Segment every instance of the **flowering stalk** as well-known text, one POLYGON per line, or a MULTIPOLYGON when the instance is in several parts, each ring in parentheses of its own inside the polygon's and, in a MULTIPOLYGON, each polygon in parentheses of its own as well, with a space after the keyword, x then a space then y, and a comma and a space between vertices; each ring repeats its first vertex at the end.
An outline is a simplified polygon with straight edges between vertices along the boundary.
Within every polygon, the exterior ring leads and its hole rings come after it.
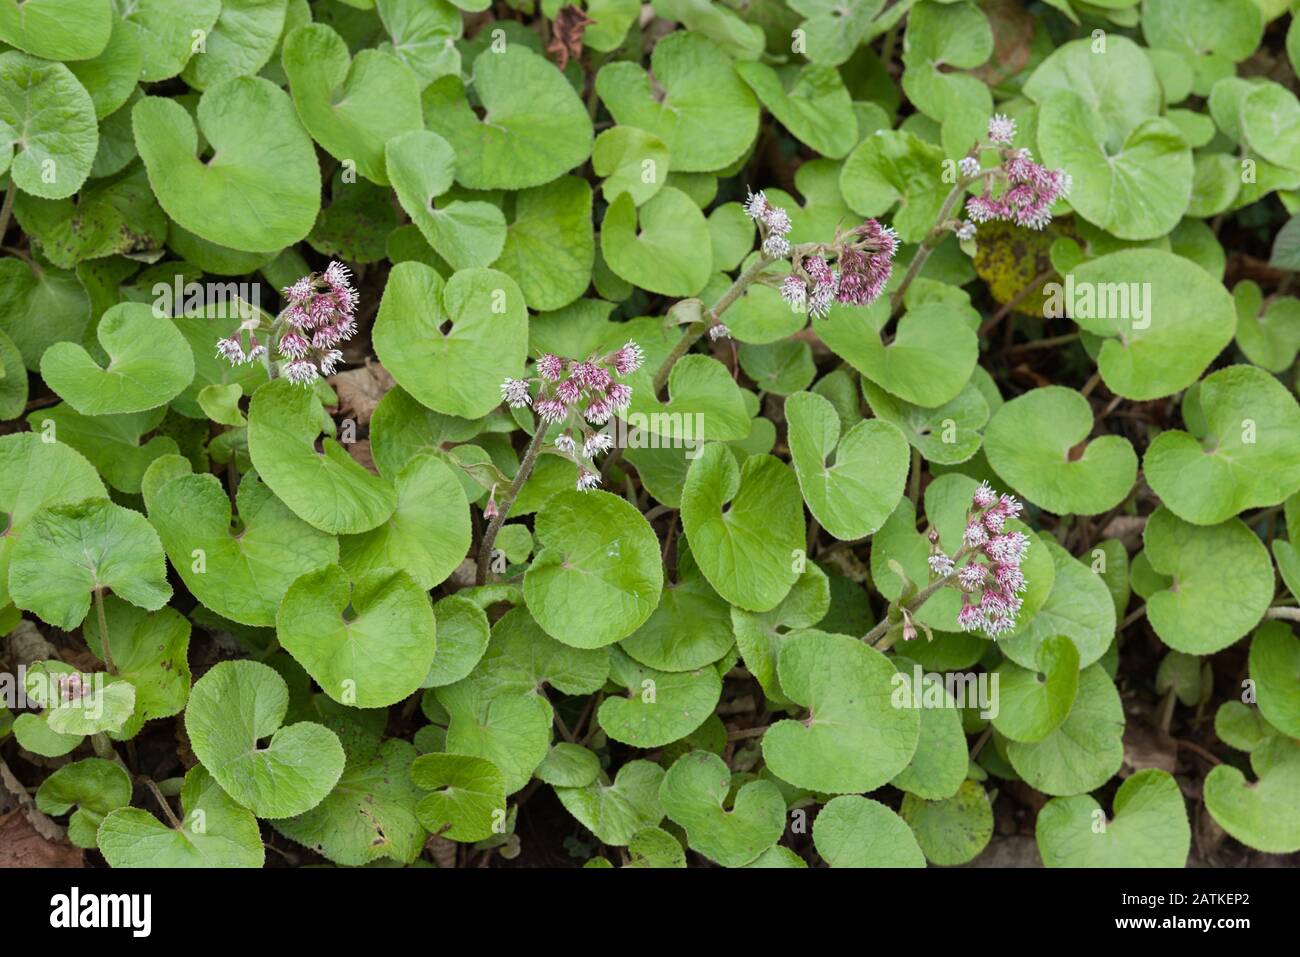
POLYGON ((270 326, 267 346, 261 343, 256 334, 261 327, 261 315, 248 319, 229 337, 217 340, 217 355, 236 365, 262 360, 270 378, 276 378, 276 365, 271 359, 271 349, 275 350, 284 362, 284 375, 292 382, 306 386, 319 377, 333 374, 344 355, 335 347, 351 338, 356 331, 355 312, 359 297, 351 282, 350 272, 342 262, 332 261, 323 273, 310 273, 282 291, 288 304, 270 326))
POLYGON ((482 540, 477 558, 475 583, 479 586, 486 584, 494 542, 520 490, 532 471, 545 440, 547 429, 545 422, 539 421, 515 477, 500 504, 496 501, 494 488, 485 511, 489 523, 482 540))
POLYGON ((1016 131, 1015 121, 998 113, 989 121, 986 141, 976 143, 958 163, 958 180, 945 200, 934 225, 922 241, 899 285, 891 296, 891 318, 899 314, 906 291, 934 250, 951 231, 963 242, 975 239, 978 225, 995 220, 1005 220, 1030 229, 1041 230, 1051 221, 1051 207, 1058 199, 1068 196, 1073 181, 1065 170, 1050 170, 1034 162, 1029 149, 1015 149, 1010 146, 1016 131), (984 181, 982 194, 968 198, 965 205, 967 220, 954 218, 955 208, 968 189, 978 181, 984 181), (985 170, 981 169, 979 154, 988 149, 998 150, 1001 165, 985 170), (1000 193, 995 195, 994 182, 1003 184, 1000 193))

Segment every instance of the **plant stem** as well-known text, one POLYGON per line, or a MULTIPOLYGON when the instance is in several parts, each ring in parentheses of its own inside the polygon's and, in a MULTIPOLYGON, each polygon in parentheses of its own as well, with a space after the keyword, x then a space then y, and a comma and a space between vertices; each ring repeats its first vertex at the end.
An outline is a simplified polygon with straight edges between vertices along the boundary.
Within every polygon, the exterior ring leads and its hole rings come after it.
MULTIPOLYGON (((915 596, 902 607, 910 613, 915 612, 936 592, 950 582, 956 575, 956 567, 951 573, 936 580, 917 592, 915 596)), ((865 635, 860 639, 882 651, 892 646, 893 641, 883 642, 881 640, 888 630, 898 622, 890 619, 888 615, 884 618, 865 635)))
POLYGON ((152 793, 158 803, 161 807, 171 826, 178 831, 183 829, 182 823, 176 816, 166 799, 161 792, 156 784, 151 778, 141 775, 138 779, 143 782, 152 793))
POLYGON ((112 674, 116 673, 109 646, 109 633, 103 601, 103 589, 98 587, 93 590, 103 656, 108 672, 112 674))
POLYGON ((8 184, 0 211, 0 241, 2 241, 8 227, 16 192, 16 184, 11 170, 8 184))
POLYGON ((760 257, 735 280, 731 286, 697 324, 698 328, 685 333, 665 360, 655 374, 653 382, 656 396, 661 392, 675 363, 691 349, 706 333, 711 326, 741 295, 775 259, 760 254, 760 257))
POLYGON ((1300 607, 1290 606, 1275 606, 1268 609, 1263 616, 1265 620, 1284 620, 1300 622, 1300 607))
POLYGON ((498 506, 498 512, 490 521, 483 538, 479 551, 475 581, 478 586, 486 584, 493 544, 520 490, 533 470, 548 430, 548 424, 539 417, 535 432, 522 460, 513 482, 498 506))

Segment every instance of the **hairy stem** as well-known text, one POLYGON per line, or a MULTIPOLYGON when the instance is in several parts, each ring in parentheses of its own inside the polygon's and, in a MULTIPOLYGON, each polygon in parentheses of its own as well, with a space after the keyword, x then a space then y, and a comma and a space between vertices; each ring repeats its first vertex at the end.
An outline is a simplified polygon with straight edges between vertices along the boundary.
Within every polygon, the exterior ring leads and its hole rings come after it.
POLYGON ((697 323, 698 327, 684 334, 656 372, 653 381, 656 396, 661 392, 667 382, 672 367, 705 335, 709 328, 743 293, 775 259, 762 255, 737 278, 732 285, 703 317, 704 321, 697 323))
POLYGON ((94 593, 94 601, 96 609, 103 658, 109 673, 115 674, 116 670, 111 655, 109 644, 109 633, 103 601, 103 588, 95 588, 94 593))
POLYGON ((138 778, 151 792, 162 809, 172 827, 176 830, 182 830, 183 826, 155 782, 150 778, 142 775, 138 778))
MULTIPOLYGON (((911 614, 919 609, 933 594, 946 585, 957 575, 955 566, 953 572, 934 581, 916 593, 914 597, 901 607, 911 614)), ((860 639, 882 651, 892 646, 893 640, 881 641, 891 627, 899 623, 887 615, 865 635, 860 639)))
POLYGON ((1268 609, 1263 616, 1265 620, 1286 620, 1296 622, 1300 622, 1300 607, 1290 606, 1275 606, 1268 609))
POLYGON ((493 546, 498 533, 508 514, 520 490, 533 470, 548 430, 547 422, 539 418, 537 422, 536 429, 514 479, 505 495, 499 503, 497 515, 491 519, 483 537, 478 556, 476 574, 476 586, 486 584, 493 546))

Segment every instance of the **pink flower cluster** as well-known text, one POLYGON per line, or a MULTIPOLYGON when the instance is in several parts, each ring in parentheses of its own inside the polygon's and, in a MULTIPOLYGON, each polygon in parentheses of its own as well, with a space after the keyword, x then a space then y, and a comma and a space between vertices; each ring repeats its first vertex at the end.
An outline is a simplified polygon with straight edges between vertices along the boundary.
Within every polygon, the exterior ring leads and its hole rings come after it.
POLYGON ((763 191, 756 193, 750 192, 743 207, 747 215, 758 223, 762 237, 762 251, 767 257, 775 259, 783 258, 790 254, 790 245, 787 237, 792 227, 792 223, 788 214, 783 208, 772 206, 768 201, 763 191))
POLYGON ((982 631, 991 638, 1012 630, 1022 603, 1020 595, 1028 585, 1021 568, 1030 543, 1028 536, 1018 531, 1006 531, 1006 523, 1020 514, 1023 505, 1010 495, 998 495, 985 481, 974 491, 963 536, 963 544, 955 559, 938 550, 937 537, 932 535, 932 552, 928 559, 931 572, 940 577, 953 576, 964 597, 957 621, 964 631, 982 631), (957 569, 963 559, 969 559, 957 569))
POLYGON ((644 362, 644 353, 636 342, 630 341, 619 349, 600 357, 580 361, 546 353, 536 360, 534 378, 506 378, 501 387, 503 401, 515 408, 531 406, 545 425, 565 423, 565 427, 553 442, 556 450, 578 466, 577 489, 585 490, 599 486, 599 476, 592 466, 592 459, 613 447, 610 434, 590 428, 605 425, 617 411, 627 407, 632 395, 631 387, 614 379, 632 375, 644 362))
MULTIPOLYGON (((307 385, 321 375, 332 375, 344 354, 336 347, 356 333, 355 311, 360 296, 352 285, 348 266, 333 260, 323 273, 313 273, 301 278, 283 291, 287 304, 272 330, 280 330, 277 352, 285 361, 284 376, 292 382, 307 385)), ((266 351, 252 332, 259 320, 253 319, 243 325, 230 337, 217 341, 217 353, 235 365, 261 358, 266 351), (249 349, 245 351, 240 341, 240 334, 249 331, 249 349)))
POLYGON ((874 219, 869 219, 844 237, 832 248, 836 265, 831 265, 823 255, 811 256, 794 263, 792 273, 783 280, 780 289, 782 297, 795 308, 806 307, 808 314, 815 319, 826 316, 834 303, 858 306, 869 305, 881 296, 892 274, 893 260, 898 248, 897 236, 892 228, 884 226, 874 219))
MULTIPOLYGON (((1051 207, 1057 200, 1068 196, 1072 187, 1072 179, 1066 171, 1049 169, 1034 162, 1029 149, 1013 149, 1010 144, 1015 132, 1015 122, 1000 114, 990 120, 988 131, 990 145, 999 149, 1002 161, 993 176, 986 180, 983 194, 967 199, 966 213, 972 223, 981 224, 995 220, 1005 220, 1030 229, 1041 230, 1052 220, 1051 207), (1001 192, 995 196, 993 185, 995 179, 1003 184, 1001 192)), ((968 222, 960 227, 973 236, 968 222)))

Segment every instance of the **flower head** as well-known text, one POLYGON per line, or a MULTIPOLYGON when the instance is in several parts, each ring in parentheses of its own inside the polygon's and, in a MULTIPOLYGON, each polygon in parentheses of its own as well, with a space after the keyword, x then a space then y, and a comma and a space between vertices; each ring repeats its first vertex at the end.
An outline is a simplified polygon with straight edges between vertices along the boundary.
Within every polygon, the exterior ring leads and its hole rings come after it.
POLYGON ((312 361, 305 359, 299 359, 288 363, 284 370, 285 377, 292 383, 305 385, 309 384, 319 376, 318 368, 312 361))
POLYGON ((985 623, 985 616, 980 607, 970 603, 968 598, 963 597, 963 603, 958 615, 958 623, 963 631, 968 632, 982 628, 985 623))
POLYGON ((617 411, 625 408, 629 405, 632 394, 632 389, 623 383, 613 383, 606 389, 606 398, 613 406, 617 411))
POLYGON ((584 391, 583 386, 579 381, 576 374, 560 381, 555 390, 555 397, 566 405, 572 405, 580 399, 584 391))
POLYGON ((614 410, 613 405, 605 397, 600 397, 589 403, 585 411, 586 420, 593 424, 602 425, 610 420, 614 410))
POLYGON ((503 400, 513 408, 527 407, 531 401, 528 381, 522 379, 506 378, 500 387, 503 400))
POLYGON ((216 344, 216 355, 220 358, 224 358, 233 365, 239 365, 247 362, 248 358, 237 335, 219 339, 216 344))
POLYGON ((557 436, 554 442, 556 449, 567 454, 571 454, 575 452, 577 447, 576 442, 572 435, 567 430, 557 436))
POLYGON ((801 278, 793 274, 786 277, 782 282, 780 288, 780 293, 783 299, 793 307, 797 309, 805 306, 807 294, 807 283, 801 278))
POLYGON ((583 466, 579 466, 579 471, 576 483, 576 489, 579 491, 586 491, 600 486, 600 478, 598 474, 591 470, 583 466))
POLYGON ((958 574, 958 583, 964 591, 974 591, 984 584, 987 578, 987 566, 979 562, 973 561, 965 565, 958 574))
POLYGON ((588 435, 583 446, 583 456, 592 460, 598 455, 611 449, 614 443, 610 435, 604 432, 595 432, 588 435))
POLYGON ((760 190, 759 192, 755 193, 751 190, 747 190, 748 195, 743 207, 745 213, 749 218, 757 220, 761 219, 766 213, 769 208, 764 192, 760 190))
POLYGON ((954 231, 957 238, 960 242, 968 242, 975 238, 977 231, 977 227, 973 222, 967 221, 962 221, 954 231))
POLYGON ((929 567, 932 573, 937 576, 942 577, 951 573, 954 567, 953 559, 945 554, 938 552, 928 556, 927 561, 929 567))
POLYGON ((644 362, 644 353, 640 346, 634 341, 629 341, 614 354, 613 359, 614 368, 619 376, 627 376, 638 370, 644 362))
POLYGON ((547 353, 538 358, 536 365, 536 371, 541 378, 548 381, 557 381, 563 373, 564 363, 557 355, 547 353))
POLYGON ((730 338, 730 329, 723 322, 714 322, 708 329, 707 335, 710 341, 716 341, 722 338, 730 338))
POLYGON ((995 114, 989 121, 987 132, 988 137, 991 142, 1001 144, 1010 144, 1016 133, 1016 122, 1003 114, 995 114))
POLYGON ((568 406, 563 402, 554 398, 545 398, 537 401, 534 406, 536 412, 544 421, 554 424, 562 421, 568 416, 568 406))
POLYGON ((962 175, 968 177, 975 177, 981 170, 981 165, 979 159, 973 156, 966 156, 958 161, 958 168, 962 175))
POLYGON ((783 236, 789 233, 792 226, 791 220, 784 208, 768 206, 763 216, 763 221, 771 233, 783 236))

